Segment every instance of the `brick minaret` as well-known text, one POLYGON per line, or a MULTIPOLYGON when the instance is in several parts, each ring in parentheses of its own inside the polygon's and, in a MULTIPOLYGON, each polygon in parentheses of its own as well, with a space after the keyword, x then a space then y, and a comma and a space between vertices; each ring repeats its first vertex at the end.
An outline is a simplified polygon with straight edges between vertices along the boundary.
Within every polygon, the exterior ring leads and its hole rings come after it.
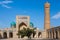
POLYGON ((45 20, 44 24, 44 28, 45 30, 50 29, 50 5, 47 1, 44 6, 45 6, 45 17, 44 15, 45 19, 44 22, 45 20))

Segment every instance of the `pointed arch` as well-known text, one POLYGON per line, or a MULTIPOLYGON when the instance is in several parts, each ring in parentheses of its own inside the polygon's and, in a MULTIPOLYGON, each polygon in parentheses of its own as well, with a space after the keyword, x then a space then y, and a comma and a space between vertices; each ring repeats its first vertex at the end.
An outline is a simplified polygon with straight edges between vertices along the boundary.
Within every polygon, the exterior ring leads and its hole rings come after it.
POLYGON ((9 33, 9 38, 13 38, 13 32, 11 30, 9 33))
POLYGON ((7 32, 3 32, 3 38, 7 38, 7 32))
POLYGON ((27 25, 23 22, 22 21, 19 25, 18 30, 18 32, 23 25, 27 27, 27 25))
POLYGON ((0 34, 0 40, 2 37, 1 32, 0 34))
POLYGON ((19 28, 24 25, 27 27, 27 26, 23 21, 21 24, 20 22, 19 28))

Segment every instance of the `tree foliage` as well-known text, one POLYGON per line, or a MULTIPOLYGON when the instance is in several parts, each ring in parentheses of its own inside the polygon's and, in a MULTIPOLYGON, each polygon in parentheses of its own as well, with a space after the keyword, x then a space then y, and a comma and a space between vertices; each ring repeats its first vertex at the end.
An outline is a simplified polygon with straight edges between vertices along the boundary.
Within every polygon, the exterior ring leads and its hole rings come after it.
POLYGON ((24 30, 19 30, 18 32, 18 36, 22 35, 21 36, 22 39, 24 36, 27 36, 29 39, 31 35, 36 33, 35 32, 34 30, 36 29, 24 28, 22 29, 24 30))

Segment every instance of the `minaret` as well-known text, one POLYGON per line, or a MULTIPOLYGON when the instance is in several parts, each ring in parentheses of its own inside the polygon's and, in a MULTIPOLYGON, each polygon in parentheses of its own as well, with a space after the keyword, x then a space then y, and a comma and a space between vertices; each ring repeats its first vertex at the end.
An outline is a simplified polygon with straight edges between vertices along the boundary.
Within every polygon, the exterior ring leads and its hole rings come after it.
POLYGON ((50 29, 50 5, 47 1, 44 6, 45 6, 45 14, 44 18, 45 16, 44 23, 44 28, 45 30, 50 29))

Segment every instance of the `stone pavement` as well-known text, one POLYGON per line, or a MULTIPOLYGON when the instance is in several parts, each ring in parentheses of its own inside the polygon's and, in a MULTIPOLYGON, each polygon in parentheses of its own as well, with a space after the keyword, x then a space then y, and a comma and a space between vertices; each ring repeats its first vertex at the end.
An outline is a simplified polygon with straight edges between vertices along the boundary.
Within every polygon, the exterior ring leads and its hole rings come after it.
POLYGON ((8 39, 0 39, 1 40, 60 40, 60 39, 19 39, 13 38, 15 39, 10 38, 8 39))

